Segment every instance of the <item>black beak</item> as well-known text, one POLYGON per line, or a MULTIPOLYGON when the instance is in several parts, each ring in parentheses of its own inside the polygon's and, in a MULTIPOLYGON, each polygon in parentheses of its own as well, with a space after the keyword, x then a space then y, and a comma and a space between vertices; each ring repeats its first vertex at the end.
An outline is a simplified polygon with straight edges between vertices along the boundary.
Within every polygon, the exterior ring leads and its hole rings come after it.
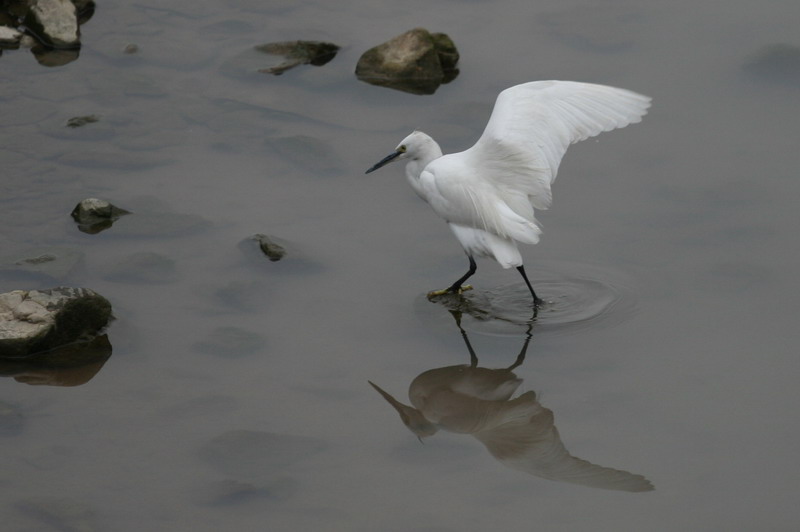
POLYGON ((391 162, 403 153, 399 151, 396 151, 391 154, 387 156, 383 159, 370 168, 365 172, 367 174, 376 170, 391 162))

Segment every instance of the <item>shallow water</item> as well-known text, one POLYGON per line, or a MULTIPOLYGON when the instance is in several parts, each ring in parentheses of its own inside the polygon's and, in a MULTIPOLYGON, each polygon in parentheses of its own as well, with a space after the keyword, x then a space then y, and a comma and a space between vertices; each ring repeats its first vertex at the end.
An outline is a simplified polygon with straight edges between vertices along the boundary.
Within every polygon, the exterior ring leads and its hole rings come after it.
POLYGON ((797 46, 797 1, 703 3, 462 2, 344 3, 232 1, 177 3, 103 1, 83 29, 80 59, 58 69, 39 66, 27 50, 4 51, 1 58, 0 257, 29 257, 54 248, 70 250, 66 266, 52 274, 2 270, 1 291, 70 285, 90 287, 111 300, 116 318, 107 333, 114 353, 90 381, 75 387, 31 386, 6 377, 0 384, 0 445, 5 457, 0 514, 7 530, 59 529, 134 530, 613 530, 797 530, 796 441, 800 437, 796 317, 798 156, 796 131, 800 94, 792 75, 763 77, 744 67, 766 46, 781 42, 797 46), (461 322, 482 368, 509 368, 529 338, 516 396, 533 391, 571 456, 648 479, 656 489, 640 493, 587 487, 505 467, 472 435, 442 430, 420 444, 369 380, 406 405, 408 384, 428 370, 470 363, 470 354, 446 302, 428 302, 425 293, 453 282, 468 266, 450 232, 411 191, 397 166, 362 175, 414 127, 427 131, 449 152, 469 147, 481 131, 498 90, 522 81, 552 78, 603 82, 651 95, 655 104, 643 123, 573 146, 561 166, 552 209, 541 214, 543 242, 523 252, 531 279, 548 302, 531 325, 519 275, 483 260, 466 296, 461 322), (352 74, 361 52, 419 24, 451 35, 462 54, 459 77, 428 97, 362 84, 352 74), (247 72, 247 51, 261 43, 297 39, 329 40, 343 49, 324 67, 301 66, 278 77, 247 72), (97 235, 82 234, 68 215, 78 200, 100 196, 133 213, 97 235), (281 262, 258 261, 240 242, 257 232, 283 241, 289 255, 281 262), (68 119, 92 114, 101 120, 72 130, 68 119), (133 42, 139 53, 122 53, 133 42))

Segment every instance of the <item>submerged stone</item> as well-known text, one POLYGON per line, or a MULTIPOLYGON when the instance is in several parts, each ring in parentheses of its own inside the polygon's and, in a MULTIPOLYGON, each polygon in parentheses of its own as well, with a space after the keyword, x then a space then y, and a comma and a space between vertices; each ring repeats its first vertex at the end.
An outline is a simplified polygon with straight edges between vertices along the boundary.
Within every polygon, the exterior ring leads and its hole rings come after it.
POLYGON ((276 262, 285 257, 286 251, 284 247, 277 243, 267 235, 263 234, 256 234, 249 238, 253 240, 258 244, 259 248, 268 259, 272 262, 276 262))
POLYGON ((70 118, 67 122, 66 126, 72 128, 82 127, 87 124, 97 122, 100 120, 100 117, 96 115, 84 115, 86 116, 81 116, 70 118))
POLYGON ((314 66, 321 66, 332 60, 336 55, 340 47, 331 43, 315 41, 297 41, 276 42, 255 46, 256 51, 283 58, 282 62, 276 66, 260 69, 258 72, 279 75, 286 71, 299 65, 310 64, 314 66))
POLYGON ((752 76, 768 82, 800 87, 800 47, 782 43, 778 43, 761 48, 743 67, 745 72, 752 76))
POLYGON ((359 80, 372 84, 416 94, 433 94, 441 84, 449 82, 457 76, 458 72, 456 65, 459 58, 458 52, 452 40, 444 33, 433 34, 422 28, 416 28, 393 38, 388 41, 365 52, 359 60, 356 69, 356 75, 359 80))
POLYGON ((131 213, 115 206, 105 200, 94 198, 87 198, 78 203, 71 213, 71 217, 78 223, 78 229, 83 232, 89 234, 95 234, 112 226, 113 223, 122 216, 131 213))
POLYGON ((0 261, 0 272, 11 274, 21 274, 25 276, 44 277, 56 280, 60 280, 69 276, 83 260, 84 256, 83 252, 64 247, 55 246, 51 247, 37 248, 30 249, 22 253, 3 257, 0 261))
POLYGON ((0 358, 16 359, 29 357, 70 343, 94 337, 111 320, 111 305, 104 297, 87 288, 59 287, 45 290, 17 290, 0 295, 0 358))
POLYGON ((299 249, 295 244, 276 237, 262 234, 256 234, 242 240, 238 246, 251 263, 265 266, 270 272, 281 274, 304 274, 317 273, 322 270, 322 265, 306 256, 303 250, 299 249))
POLYGON ((194 497, 199 504, 213 506, 220 506, 236 504, 259 498, 270 497, 270 491, 264 488, 257 487, 250 483, 236 481, 234 480, 224 480, 213 482, 207 485, 194 490, 194 497))

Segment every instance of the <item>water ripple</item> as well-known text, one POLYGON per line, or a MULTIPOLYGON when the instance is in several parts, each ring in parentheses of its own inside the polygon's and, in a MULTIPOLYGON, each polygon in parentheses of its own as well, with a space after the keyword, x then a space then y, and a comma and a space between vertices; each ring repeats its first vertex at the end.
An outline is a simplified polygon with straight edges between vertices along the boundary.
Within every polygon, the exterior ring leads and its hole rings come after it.
POLYGON ((561 261, 542 263, 528 272, 535 289, 545 303, 534 313, 529 292, 522 281, 492 286, 491 280, 481 282, 486 288, 478 287, 461 295, 448 295, 436 297, 430 301, 422 294, 415 302, 415 311, 424 322, 439 326, 452 320, 448 313, 442 313, 437 306, 462 313, 462 325, 465 330, 482 334, 505 336, 524 334, 530 330, 534 335, 573 333, 582 330, 613 326, 626 320, 633 314, 637 306, 637 298, 630 282, 618 273, 589 264, 561 261))

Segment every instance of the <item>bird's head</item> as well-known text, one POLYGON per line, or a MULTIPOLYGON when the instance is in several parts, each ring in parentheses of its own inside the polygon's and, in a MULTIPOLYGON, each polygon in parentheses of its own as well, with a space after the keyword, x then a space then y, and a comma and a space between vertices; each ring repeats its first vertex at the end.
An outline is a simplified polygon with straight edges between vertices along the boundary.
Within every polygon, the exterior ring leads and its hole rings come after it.
POLYGON ((416 130, 401 141, 394 151, 366 171, 365 173, 369 173, 397 160, 404 159, 423 159, 427 160, 439 157, 441 156, 441 151, 437 143, 428 135, 420 131, 416 130))
POLYGON ((388 402, 393 406, 400 416, 402 421, 410 431, 416 435, 421 442, 423 438, 431 436, 437 432, 437 427, 425 417, 421 411, 398 401, 392 396, 370 381, 368 381, 371 386, 388 402))

